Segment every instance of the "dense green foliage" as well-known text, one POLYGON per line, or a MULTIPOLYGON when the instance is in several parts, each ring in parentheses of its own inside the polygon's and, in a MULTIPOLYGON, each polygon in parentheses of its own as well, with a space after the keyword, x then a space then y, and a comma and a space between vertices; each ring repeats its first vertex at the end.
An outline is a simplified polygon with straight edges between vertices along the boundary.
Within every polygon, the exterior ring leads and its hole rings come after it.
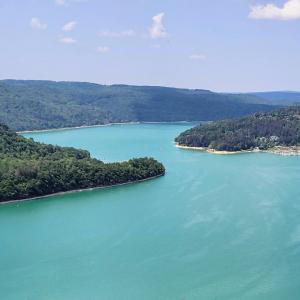
POLYGON ((6 126, 0 125, 0 202, 34 197, 72 190, 106 186, 137 181, 164 174, 165 170, 162 164, 151 158, 145 158, 133 159, 126 162, 116 163, 104 163, 96 159, 91 158, 89 152, 72 148, 62 147, 38 143, 18 135, 14 132, 9 130, 6 126))
POLYGON ((117 85, 107 86, 88 83, 40 81, 4 80, 0 82, 0 122, 6 124, 11 128, 17 131, 103 124, 115 122, 127 122, 131 121, 150 122, 197 121, 205 121, 244 116, 259 111, 272 111, 273 106, 260 103, 255 96, 220 94, 204 90, 193 90, 158 87, 152 87, 117 85))
POLYGON ((233 120, 228 120, 218 121, 195 127, 180 134, 175 140, 178 144, 193 147, 203 147, 223 151, 234 151, 247 150, 256 148, 263 149, 269 149, 276 146, 296 146, 300 145, 300 106, 277 110, 272 112, 258 113, 251 116, 233 120))

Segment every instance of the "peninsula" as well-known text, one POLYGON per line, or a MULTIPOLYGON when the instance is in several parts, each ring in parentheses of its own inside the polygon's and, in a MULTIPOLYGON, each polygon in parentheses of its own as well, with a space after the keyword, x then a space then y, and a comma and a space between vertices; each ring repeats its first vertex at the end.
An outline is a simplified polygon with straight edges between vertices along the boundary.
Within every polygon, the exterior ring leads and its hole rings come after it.
POLYGON ((241 152, 246 151, 265 151, 287 155, 295 155, 300 154, 300 106, 285 108, 269 112, 256 113, 250 116, 237 119, 232 119, 212 122, 192 128, 180 134, 175 140, 177 146, 183 148, 201 150, 219 154, 224 154, 241 152))
POLYGON ((64 192, 76 190, 110 186, 136 182, 164 175, 165 171, 164 166, 153 158, 139 158, 117 163, 105 163, 91 157, 89 152, 84 150, 79 150, 69 147, 62 147, 35 142, 31 139, 27 139, 17 134, 6 126, 0 124, 0 203, 9 201, 34 198, 64 192))

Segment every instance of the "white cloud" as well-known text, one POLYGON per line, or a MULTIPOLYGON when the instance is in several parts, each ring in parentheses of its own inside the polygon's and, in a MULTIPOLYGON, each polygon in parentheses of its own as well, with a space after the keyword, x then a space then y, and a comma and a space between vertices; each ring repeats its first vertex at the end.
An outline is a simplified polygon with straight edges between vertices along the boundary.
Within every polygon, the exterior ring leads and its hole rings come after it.
POLYGON ((55 3, 58 5, 63 6, 67 6, 68 4, 66 0, 55 0, 55 3))
POLYGON ((125 30, 120 32, 108 31, 103 31, 98 34, 99 36, 99 37, 116 38, 128 37, 132 37, 136 36, 136 32, 130 29, 129 30, 125 30))
POLYGON ((100 46, 97 48, 97 52, 102 53, 108 53, 110 50, 110 48, 106 46, 100 46))
POLYGON ((77 40, 73 39, 75 38, 69 37, 63 37, 59 39, 60 42, 64 44, 73 44, 77 43, 77 40))
POLYGON ((202 54, 193 54, 189 56, 190 59, 195 60, 205 60, 206 59, 206 55, 202 54))
POLYGON ((291 20, 300 19, 300 0, 289 0, 285 2, 285 4, 281 7, 280 7, 272 3, 271 3, 264 5, 258 5, 251 7, 251 11, 250 12, 249 17, 253 19, 268 19, 287 20, 291 20))
POLYGON ((41 22, 39 18, 33 17, 35 18, 32 18, 30 22, 30 26, 34 29, 43 30, 47 29, 47 24, 41 22))
POLYGON ((64 6, 66 7, 70 5, 72 3, 81 3, 88 2, 88 0, 55 0, 55 3, 60 6, 64 6))
POLYGON ((156 39, 160 38, 164 38, 167 36, 167 32, 166 29, 163 24, 163 18, 165 14, 162 12, 152 17, 152 21, 153 21, 152 25, 149 30, 150 36, 151 38, 156 39))
POLYGON ((77 22, 76 21, 72 21, 67 23, 62 27, 63 32, 64 31, 69 32, 74 30, 77 25, 77 22))

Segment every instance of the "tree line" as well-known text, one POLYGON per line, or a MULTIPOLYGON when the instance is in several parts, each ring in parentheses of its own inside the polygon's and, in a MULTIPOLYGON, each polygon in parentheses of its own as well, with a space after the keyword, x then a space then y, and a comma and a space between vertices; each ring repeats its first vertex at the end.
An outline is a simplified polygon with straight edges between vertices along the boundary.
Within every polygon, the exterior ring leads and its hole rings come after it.
POLYGON ((6 126, 0 124, 0 202, 14 200, 36 197, 60 192, 97 187, 102 187, 125 183, 133 182, 165 174, 165 167, 153 158, 136 158, 125 162, 109 163, 105 163, 91 157, 89 152, 68 147, 62 147, 38 143, 18 135, 6 126))
POLYGON ((180 134, 175 140, 178 144, 193 147, 203 147, 223 151, 233 151, 248 150, 256 148, 263 150, 272 148, 278 146, 291 146, 300 145, 300 106, 293 106, 295 107, 286 108, 268 112, 257 113, 248 117, 236 119, 218 121, 194 127, 180 134))
POLYGON ((18 131, 94 125, 118 122, 165 122, 188 121, 205 121, 244 116, 259 111, 271 111, 274 106, 263 103, 255 96, 242 95, 222 94, 204 90, 194 90, 147 86, 114 85, 110 86, 88 83, 18 80, 0 80, 0 123, 8 124, 10 128, 18 131))

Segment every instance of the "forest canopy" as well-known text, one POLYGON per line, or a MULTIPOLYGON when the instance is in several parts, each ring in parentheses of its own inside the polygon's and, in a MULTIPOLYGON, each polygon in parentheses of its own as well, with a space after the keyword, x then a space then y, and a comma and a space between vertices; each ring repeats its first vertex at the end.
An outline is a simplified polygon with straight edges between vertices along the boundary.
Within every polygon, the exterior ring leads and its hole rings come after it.
POLYGON ((257 97, 253 95, 244 95, 220 94, 205 90, 195 90, 147 86, 113 85, 102 85, 89 83, 18 80, 1 80, 0 85, 0 123, 6 124, 11 128, 18 131, 96 125, 120 122, 166 122, 189 121, 209 121, 248 115, 258 111, 270 111, 275 107, 264 103, 257 97))
POLYGON ((43 196, 55 193, 87 188, 104 187, 113 185, 133 182, 163 175, 165 173, 165 169, 163 165, 152 158, 139 158, 117 163, 105 163, 91 157, 89 152, 68 147, 62 147, 44 144, 36 142, 18 135, 6 126, 0 124, 0 202, 43 196))
POLYGON ((201 147, 221 151, 232 151, 249 150, 257 148, 263 150, 270 149, 279 146, 285 146, 287 147, 300 145, 300 106, 297 106, 268 112, 257 113, 248 117, 236 119, 218 121, 195 127, 180 134, 174 141, 179 145, 193 147, 201 147))

